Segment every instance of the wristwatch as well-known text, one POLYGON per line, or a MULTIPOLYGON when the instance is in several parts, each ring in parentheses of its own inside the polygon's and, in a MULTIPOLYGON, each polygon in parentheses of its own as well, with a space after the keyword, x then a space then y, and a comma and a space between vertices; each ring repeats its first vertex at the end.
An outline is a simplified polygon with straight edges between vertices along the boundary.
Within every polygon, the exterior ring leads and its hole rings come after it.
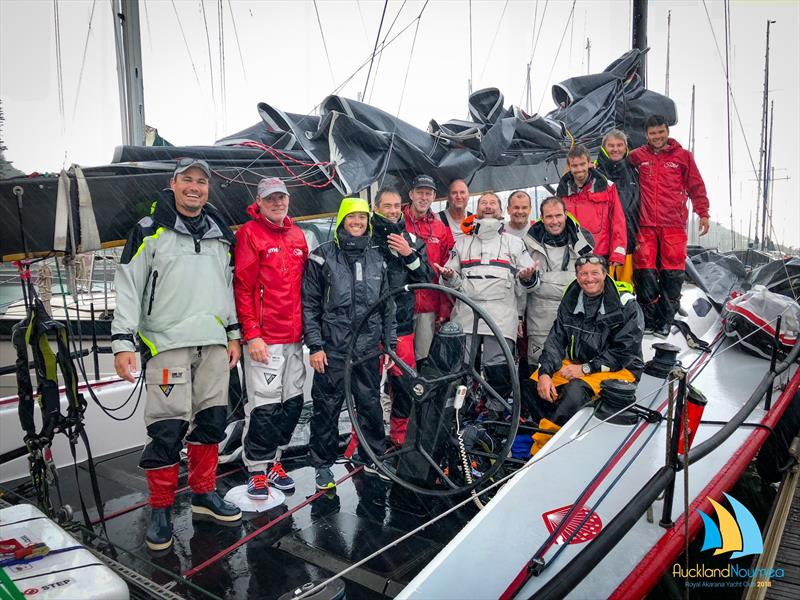
POLYGON ((590 375, 592 371, 591 367, 589 363, 583 363, 581 366, 581 370, 584 375, 590 375))

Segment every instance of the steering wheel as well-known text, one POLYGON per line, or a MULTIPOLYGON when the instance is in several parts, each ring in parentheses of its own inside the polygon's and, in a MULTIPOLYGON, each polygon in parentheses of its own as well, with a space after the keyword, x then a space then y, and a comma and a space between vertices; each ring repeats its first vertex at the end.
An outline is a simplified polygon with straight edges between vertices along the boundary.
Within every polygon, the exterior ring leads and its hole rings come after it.
POLYGON ((352 424, 361 448, 375 465, 394 482, 418 494, 438 496, 452 496, 467 493, 489 481, 502 466, 509 454, 518 430, 520 413, 520 387, 513 355, 500 328, 484 309, 464 294, 437 284, 421 283, 402 286, 383 295, 358 320, 345 357, 344 393, 352 424), (444 293, 469 306, 473 312, 472 330, 463 332, 469 339, 469 356, 452 372, 433 377, 423 375, 402 360, 383 338, 386 330, 382 328, 382 343, 372 351, 354 356, 357 340, 371 315, 383 307, 388 300, 402 294, 413 293, 417 290, 433 290, 444 293), (415 429, 414 439, 408 439, 412 434, 410 428, 402 448, 390 450, 380 457, 367 443, 357 416, 357 410, 352 391, 351 373, 353 368, 371 361, 376 368, 386 354, 402 372, 401 381, 412 402, 411 415, 419 419, 424 407, 433 401, 437 393, 454 393, 459 384, 465 385, 468 391, 468 398, 458 410, 453 409, 453 395, 447 401, 450 418, 442 425, 447 428, 442 444, 444 448, 435 457, 422 446, 419 427, 415 429), (465 450, 463 442, 457 435, 457 428, 463 424, 469 408, 474 407, 480 396, 498 401, 510 415, 510 422, 498 424, 507 430, 502 446, 496 454, 476 449, 465 450), (504 354, 512 389, 512 399, 504 398, 492 387, 475 367, 475 361, 480 341, 478 326, 482 320, 489 328, 504 354), (437 476, 434 487, 425 487, 402 478, 390 463, 407 454, 415 453, 431 467, 437 476), (476 462, 487 467, 479 473, 464 473, 476 462))

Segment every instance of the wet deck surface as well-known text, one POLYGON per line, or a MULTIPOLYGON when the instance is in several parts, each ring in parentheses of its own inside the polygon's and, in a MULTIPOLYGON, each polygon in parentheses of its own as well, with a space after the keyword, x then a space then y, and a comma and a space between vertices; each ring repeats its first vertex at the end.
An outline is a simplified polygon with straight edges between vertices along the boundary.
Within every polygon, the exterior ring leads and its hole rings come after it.
MULTIPOLYGON (((230 525, 192 519, 189 491, 183 466, 173 513, 175 544, 167 553, 157 557, 145 547, 144 538, 148 517, 146 481, 142 470, 138 469, 139 450, 96 461, 109 539, 116 548, 118 560, 186 598, 276 598, 308 581, 324 579, 358 561, 427 521, 431 515, 420 515, 408 510, 401 490, 350 463, 334 464, 333 473, 339 483, 335 491, 316 491, 314 484, 314 471, 301 456, 283 463, 296 482, 296 491, 286 493, 285 503, 263 513, 245 513, 241 522, 230 525)), ((348 599, 394 597, 463 526, 475 513, 471 506, 457 511, 348 574, 344 580, 348 599)), ((223 495, 232 487, 246 483, 246 473, 238 462, 218 468, 218 490, 223 495)), ((76 520, 81 520, 74 470, 70 467, 58 470, 64 501, 73 507, 76 520)), ((97 518, 85 464, 78 467, 81 488, 92 518, 97 518)), ((18 494, 30 498, 29 488, 4 484, 6 500, 20 501, 18 494)), ((448 508, 425 497, 424 501, 434 514, 448 508)))

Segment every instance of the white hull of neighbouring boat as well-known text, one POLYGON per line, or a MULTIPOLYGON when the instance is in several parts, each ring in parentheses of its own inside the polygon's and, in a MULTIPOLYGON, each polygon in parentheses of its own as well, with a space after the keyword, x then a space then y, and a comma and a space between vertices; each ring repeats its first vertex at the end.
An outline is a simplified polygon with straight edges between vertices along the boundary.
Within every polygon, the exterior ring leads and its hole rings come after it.
MULTIPOLYGON (((544 552, 545 568, 538 577, 532 577, 515 597, 529 598, 559 573, 624 507, 665 462, 666 421, 625 426, 600 422, 586 407, 558 432, 545 448, 506 484, 491 501, 400 594, 398 598, 500 598, 546 540, 560 515, 583 495, 582 506, 593 513, 572 543, 565 546, 559 538, 544 552)), ((653 503, 654 523, 643 516, 572 592, 570 598, 597 598, 629 593, 636 587, 635 597, 645 595, 682 547, 684 482, 682 471, 676 477, 672 516, 677 525, 668 531, 658 525, 663 501, 653 503)), ((722 337, 720 320, 713 309, 704 319, 693 314, 687 319, 695 333, 715 346, 717 357, 688 349, 682 337, 673 334, 669 341, 685 349, 678 357, 690 371, 690 382, 708 397, 703 421, 727 422, 739 411, 768 369, 769 362, 744 353, 722 337)), ((717 449, 689 467, 690 535, 697 532, 699 517, 693 508, 710 508, 705 496, 719 497, 735 482, 766 436, 765 431, 743 425, 717 449)), ((638 403, 666 413, 667 387, 663 381, 644 374, 637 390, 638 403)), ((775 382, 792 382, 784 392, 773 390, 772 406, 778 411, 795 392, 800 375, 794 366, 775 382)), ((719 429, 719 425, 701 425, 694 441, 694 447, 719 429)), ((768 418, 762 403, 750 415, 746 423, 759 423, 768 418)), ((695 287, 685 286, 684 306, 703 296, 695 287)), ((645 346, 657 340, 646 337, 645 346)))

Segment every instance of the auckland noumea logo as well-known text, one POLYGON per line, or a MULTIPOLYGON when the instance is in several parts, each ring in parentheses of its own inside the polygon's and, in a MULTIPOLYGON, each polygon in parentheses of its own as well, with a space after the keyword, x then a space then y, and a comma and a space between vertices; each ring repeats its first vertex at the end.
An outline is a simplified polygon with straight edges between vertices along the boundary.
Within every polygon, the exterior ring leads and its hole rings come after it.
POLYGON ((701 552, 712 552, 712 556, 730 553, 727 558, 732 561, 725 567, 711 567, 701 563, 684 567, 677 563, 673 565, 672 576, 685 579, 686 586, 690 588, 709 588, 714 587, 737 588, 754 586, 759 587, 770 587, 773 579, 784 578, 783 568, 744 567, 735 562, 739 558, 763 553, 763 541, 758 523, 750 511, 740 502, 728 494, 724 494, 733 511, 733 513, 711 498, 707 498, 716 513, 716 521, 703 511, 696 509, 704 524, 704 537, 701 552))
POLYGON ((717 515, 719 526, 703 511, 696 509, 703 521, 705 531, 705 535, 701 551, 714 550, 713 555, 718 555, 728 552, 732 552, 729 558, 734 559, 750 555, 759 554, 763 551, 763 542, 759 526, 750 511, 737 500, 728 494, 724 494, 733 509, 735 517, 725 508, 710 497, 708 499, 711 503, 717 515))

